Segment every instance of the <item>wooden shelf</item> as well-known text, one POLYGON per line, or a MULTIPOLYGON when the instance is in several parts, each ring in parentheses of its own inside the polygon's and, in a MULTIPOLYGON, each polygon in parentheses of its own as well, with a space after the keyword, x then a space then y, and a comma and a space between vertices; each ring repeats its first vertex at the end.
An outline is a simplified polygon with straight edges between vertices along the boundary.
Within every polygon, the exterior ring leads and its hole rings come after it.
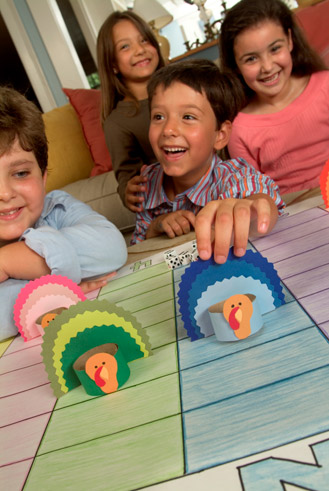
POLYGON ((173 62, 178 61, 190 56, 208 49, 218 44, 218 40, 216 39, 208 43, 206 43, 198 47, 191 50, 189 50, 184 53, 183 54, 171 59, 170 62, 173 62))

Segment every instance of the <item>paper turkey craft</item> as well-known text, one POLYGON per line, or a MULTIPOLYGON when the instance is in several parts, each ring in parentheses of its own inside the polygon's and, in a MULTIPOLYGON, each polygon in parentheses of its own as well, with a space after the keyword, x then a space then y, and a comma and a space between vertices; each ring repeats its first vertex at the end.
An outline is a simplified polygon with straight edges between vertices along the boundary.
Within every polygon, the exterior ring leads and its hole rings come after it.
POLYGON ((325 204, 328 209, 329 205, 329 159, 324 166, 321 173, 320 178, 320 187, 323 199, 325 204))
POLYGON ((259 253, 248 249, 244 257, 235 257, 231 248, 226 263, 219 265, 212 258, 206 261, 192 262, 186 269, 181 278, 178 294, 178 303, 184 327, 192 341, 215 334, 219 341, 237 341, 255 333, 262 327, 262 314, 268 312, 285 303, 280 280, 274 267, 259 253))
POLYGON ((128 363, 139 358, 146 357, 152 354, 148 337, 135 317, 125 310, 105 300, 86 300, 70 307, 54 318, 44 332, 42 350, 43 361, 55 396, 59 397, 81 384, 89 395, 103 395, 114 391, 126 382, 130 374, 128 363))
POLYGON ((79 286, 71 280, 66 277, 58 275, 46 275, 38 279, 29 282, 21 289, 14 306, 14 321, 25 342, 43 334, 44 327, 63 309, 69 308, 70 306, 86 299, 85 295, 79 286))

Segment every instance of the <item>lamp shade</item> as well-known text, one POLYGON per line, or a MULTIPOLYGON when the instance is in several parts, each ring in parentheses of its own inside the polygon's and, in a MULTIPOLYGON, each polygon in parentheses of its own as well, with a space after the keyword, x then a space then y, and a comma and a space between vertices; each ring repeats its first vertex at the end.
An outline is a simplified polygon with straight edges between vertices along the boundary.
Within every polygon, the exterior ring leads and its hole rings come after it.
POLYGON ((173 17, 158 1, 154 0, 134 0, 133 12, 135 13, 145 20, 148 23, 152 23, 156 29, 161 29, 172 21, 173 17))

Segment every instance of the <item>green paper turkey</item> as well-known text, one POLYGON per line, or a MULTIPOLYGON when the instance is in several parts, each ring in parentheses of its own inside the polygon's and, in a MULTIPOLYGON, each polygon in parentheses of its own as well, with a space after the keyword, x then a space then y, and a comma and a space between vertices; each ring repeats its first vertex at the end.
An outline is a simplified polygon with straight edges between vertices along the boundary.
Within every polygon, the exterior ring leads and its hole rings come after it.
POLYGON ((74 388, 82 384, 89 395, 102 395, 112 392, 124 384, 129 377, 130 371, 127 364, 132 361, 152 354, 148 337, 140 324, 131 313, 105 300, 86 300, 70 307, 54 318, 45 329, 43 338, 42 353, 43 361, 53 390, 56 397, 60 397, 74 388))

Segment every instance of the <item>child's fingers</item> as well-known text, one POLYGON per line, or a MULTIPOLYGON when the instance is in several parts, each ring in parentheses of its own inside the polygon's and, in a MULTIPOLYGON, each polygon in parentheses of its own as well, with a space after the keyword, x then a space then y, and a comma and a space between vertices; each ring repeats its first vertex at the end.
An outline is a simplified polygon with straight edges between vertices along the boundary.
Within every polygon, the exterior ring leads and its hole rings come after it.
POLYGON ((140 205, 140 207, 133 205, 131 205, 127 204, 127 208, 131 211, 135 213, 141 212, 142 211, 142 207, 140 205))
POLYGON ((145 186, 141 186, 140 184, 135 184, 129 183, 131 184, 127 185, 126 192, 127 195, 136 195, 141 192, 143 192, 146 190, 145 186))
MULTIPOLYGON (((162 221, 160 225, 161 231, 162 231, 170 238, 174 238, 176 235, 175 231, 172 225, 166 221, 162 221)), ((182 235, 181 233, 180 235, 182 235)))
POLYGON ((199 255, 201 259, 205 260, 209 259, 212 253, 212 225, 215 219, 216 213, 219 205, 219 201, 212 201, 207 204, 197 215, 195 219, 195 224, 194 226, 196 235, 197 247, 199 255))
POLYGON ((83 280, 80 284, 81 289, 84 293, 88 293, 107 285, 109 279, 117 274, 116 272, 113 272, 96 279, 90 280, 83 280))
POLYGON ((173 221, 173 228, 176 234, 177 235, 181 235, 189 233, 191 230, 191 224, 193 228, 194 226, 195 220, 195 216, 192 211, 186 210, 181 210, 176 214, 175 215, 175 221, 177 225, 177 231, 175 228, 175 224, 173 221))
POLYGON ((147 178, 146 176, 136 175, 128 181, 127 186, 134 185, 142 183, 147 182, 147 178))
POLYGON ((214 258, 217 263, 221 264, 225 263, 231 243, 232 236, 233 230, 233 223, 234 217, 233 213, 234 205, 236 200, 227 199, 221 201, 216 215, 215 222, 215 233, 214 254, 214 258))
POLYGON ((128 204, 142 203, 144 200, 145 199, 141 196, 137 196, 136 194, 126 194, 126 203, 128 204))
POLYGON ((267 232, 270 224, 271 218, 271 207, 269 201, 265 199, 258 199, 260 200, 253 201, 252 207, 256 210, 257 216, 257 231, 259 234, 263 234, 267 232))
POLYGON ((184 217, 185 216, 181 216, 177 218, 177 223, 179 226, 179 232, 175 235, 181 235, 189 233, 191 230, 191 224, 188 218, 184 217))
POLYGON ((189 230, 189 232, 191 228, 190 226, 191 224, 193 228, 195 227, 195 223, 196 217, 194 213, 188 210, 182 210, 182 217, 184 217, 188 222, 189 230))
POLYGON ((243 256, 245 254, 247 246, 249 234, 250 224, 250 213, 251 203, 246 200, 239 200, 236 204, 233 211, 234 215, 234 254, 239 257, 243 256))
POLYGON ((143 207, 140 205, 144 202, 144 198, 141 196, 136 195, 138 194, 129 194, 126 189, 125 199, 125 203, 128 209, 135 213, 138 212, 142 211, 143 207))

